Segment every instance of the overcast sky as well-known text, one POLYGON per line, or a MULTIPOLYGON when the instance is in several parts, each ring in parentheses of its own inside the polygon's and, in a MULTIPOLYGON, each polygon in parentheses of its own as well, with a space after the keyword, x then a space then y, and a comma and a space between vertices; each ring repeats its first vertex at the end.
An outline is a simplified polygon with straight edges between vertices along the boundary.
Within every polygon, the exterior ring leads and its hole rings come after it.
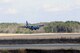
POLYGON ((80 0, 0 0, 0 22, 12 22, 25 23, 26 20, 31 23, 43 22, 58 21, 69 21, 67 20, 74 21, 80 21, 80 0))

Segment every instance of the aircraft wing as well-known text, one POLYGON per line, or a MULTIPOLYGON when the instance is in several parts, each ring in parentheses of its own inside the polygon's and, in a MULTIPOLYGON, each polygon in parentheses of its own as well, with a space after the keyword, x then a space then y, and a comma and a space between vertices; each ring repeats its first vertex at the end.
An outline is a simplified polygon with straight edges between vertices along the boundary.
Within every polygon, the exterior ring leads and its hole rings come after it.
POLYGON ((26 28, 26 26, 18 26, 21 28, 26 28))

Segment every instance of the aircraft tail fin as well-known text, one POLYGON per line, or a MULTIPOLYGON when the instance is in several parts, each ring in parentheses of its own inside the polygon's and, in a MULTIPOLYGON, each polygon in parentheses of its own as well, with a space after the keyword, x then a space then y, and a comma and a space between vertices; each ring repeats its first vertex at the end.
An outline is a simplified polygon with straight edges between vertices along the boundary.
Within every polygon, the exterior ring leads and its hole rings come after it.
POLYGON ((28 26, 28 22, 26 20, 26 26, 28 26))

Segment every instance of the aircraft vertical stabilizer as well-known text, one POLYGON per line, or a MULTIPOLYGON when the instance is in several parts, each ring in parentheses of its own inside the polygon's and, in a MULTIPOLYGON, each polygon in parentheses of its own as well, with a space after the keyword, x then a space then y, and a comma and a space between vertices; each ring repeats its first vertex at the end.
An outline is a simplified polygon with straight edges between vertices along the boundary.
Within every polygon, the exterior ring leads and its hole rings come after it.
POLYGON ((26 26, 28 26, 28 22, 26 20, 26 26))

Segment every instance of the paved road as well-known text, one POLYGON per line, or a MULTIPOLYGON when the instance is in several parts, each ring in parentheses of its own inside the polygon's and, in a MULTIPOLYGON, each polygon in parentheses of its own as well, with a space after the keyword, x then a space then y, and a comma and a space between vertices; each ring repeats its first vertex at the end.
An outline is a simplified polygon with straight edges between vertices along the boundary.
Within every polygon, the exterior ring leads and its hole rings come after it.
POLYGON ((24 45, 20 44, 22 45, 0 45, 0 49, 49 49, 47 50, 54 49, 76 49, 80 50, 80 44, 22 44, 24 45))

